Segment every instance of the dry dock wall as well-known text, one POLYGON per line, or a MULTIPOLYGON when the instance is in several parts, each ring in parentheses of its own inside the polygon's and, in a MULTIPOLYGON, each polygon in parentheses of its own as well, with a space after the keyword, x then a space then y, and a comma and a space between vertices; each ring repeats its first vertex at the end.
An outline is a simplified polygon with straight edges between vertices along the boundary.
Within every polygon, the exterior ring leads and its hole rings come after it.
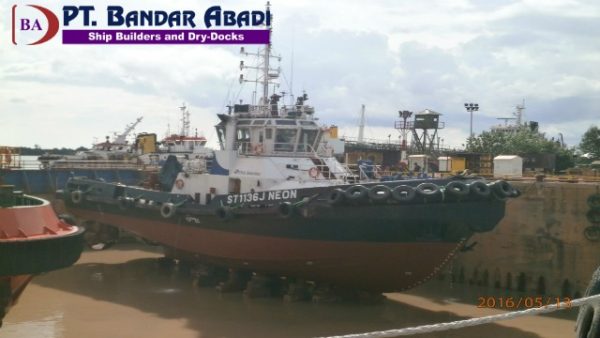
POLYGON ((529 295, 546 295, 556 297, 576 297, 583 294, 593 272, 600 264, 600 241, 590 236, 585 235, 586 228, 593 226, 586 215, 590 209, 587 202, 588 196, 600 193, 600 184, 551 182, 510 182, 522 191, 522 196, 507 202, 506 216, 491 233, 476 234, 468 243, 478 242, 472 251, 461 252, 448 270, 455 281, 507 290, 521 291, 529 295))

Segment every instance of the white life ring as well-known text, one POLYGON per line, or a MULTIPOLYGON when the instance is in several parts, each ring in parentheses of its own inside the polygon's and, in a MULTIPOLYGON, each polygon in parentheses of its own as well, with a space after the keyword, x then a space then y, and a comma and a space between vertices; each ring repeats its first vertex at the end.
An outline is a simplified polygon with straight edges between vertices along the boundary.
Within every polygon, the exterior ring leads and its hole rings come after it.
POLYGON ((177 189, 182 190, 185 185, 184 181, 182 179, 178 179, 175 181, 175 185, 177 189))
POLYGON ((317 178, 320 172, 320 170, 316 167, 312 167, 308 172, 310 177, 313 178, 317 178))

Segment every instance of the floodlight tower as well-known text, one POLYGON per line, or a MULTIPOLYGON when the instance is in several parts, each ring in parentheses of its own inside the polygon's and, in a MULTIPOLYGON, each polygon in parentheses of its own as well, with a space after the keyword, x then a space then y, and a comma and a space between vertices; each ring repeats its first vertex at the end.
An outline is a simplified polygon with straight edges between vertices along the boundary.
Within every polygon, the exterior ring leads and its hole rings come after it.
POLYGON ((406 150, 407 148, 408 133, 410 128, 409 124, 411 123, 406 120, 412 116, 413 112, 406 110, 402 110, 404 111, 399 111, 399 117, 403 120, 399 121, 395 121, 395 128, 399 130, 401 135, 401 146, 403 150, 406 150))
POLYGON ((406 162, 407 154, 408 133, 410 129, 410 124, 407 120, 412 116, 413 112, 406 110, 402 110, 398 112, 399 116, 403 120, 395 121, 395 128, 400 131, 401 143, 401 160, 406 162))
POLYGON ((471 145, 472 140, 474 136, 473 131, 473 111, 478 111, 480 106, 476 103, 464 103, 465 108, 470 114, 470 130, 468 144, 471 145))

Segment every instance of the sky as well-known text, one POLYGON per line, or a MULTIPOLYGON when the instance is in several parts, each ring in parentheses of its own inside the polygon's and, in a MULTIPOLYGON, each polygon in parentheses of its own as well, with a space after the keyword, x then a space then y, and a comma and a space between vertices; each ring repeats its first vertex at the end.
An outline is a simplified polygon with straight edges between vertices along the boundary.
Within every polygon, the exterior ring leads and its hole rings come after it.
MULTIPOLYGON (((543 0, 406 1, 402 0, 343 1, 273 0, 271 10, 274 17, 273 48, 281 57, 281 91, 299 95, 305 90, 321 124, 339 126, 341 136, 357 136, 361 105, 366 104, 365 138, 398 140, 399 132, 393 128, 399 110, 421 111, 431 109, 441 113, 445 128, 439 132, 444 146, 461 147, 469 133, 469 115, 464 108, 464 102, 478 103, 481 109, 474 113, 473 131, 477 134, 501 122, 498 117, 510 117, 516 105, 525 102, 524 120, 539 122, 540 130, 552 138, 562 133, 568 146, 576 146, 589 126, 600 121, 600 1, 543 0)), ((123 129, 138 117, 144 117, 135 132, 156 132, 160 137, 179 128, 179 106, 185 102, 191 114, 191 128, 209 139, 209 144, 216 145, 214 126, 218 121, 215 115, 226 111, 225 105, 241 100, 249 103, 254 86, 238 84, 241 46, 197 45, 166 46, 96 45, 82 46, 62 45, 60 37, 38 46, 15 46, 10 43, 11 5, 25 3, 0 0, 0 145, 50 148, 87 146, 123 129)), ((99 1, 62 3, 79 5, 94 4, 99 12, 107 5, 121 5, 128 9, 194 10, 202 14, 211 5, 221 5, 224 9, 243 10, 264 9, 264 1, 171 1, 168 5, 160 1, 99 1)), ((35 3, 60 13, 61 6, 52 1, 40 0, 35 3)), ((244 46, 254 51, 256 46, 244 46)))

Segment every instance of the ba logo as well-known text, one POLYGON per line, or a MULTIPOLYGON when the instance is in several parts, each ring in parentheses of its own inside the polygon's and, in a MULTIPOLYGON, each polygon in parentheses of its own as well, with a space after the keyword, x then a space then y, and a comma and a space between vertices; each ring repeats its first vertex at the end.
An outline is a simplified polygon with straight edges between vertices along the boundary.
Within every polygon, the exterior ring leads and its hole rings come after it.
POLYGON ((19 15, 17 15, 17 5, 13 5, 12 10, 12 41, 14 45, 18 45, 17 40, 24 41, 28 45, 37 45, 46 42, 54 37, 57 33, 59 29, 59 21, 56 15, 51 11, 44 7, 36 5, 28 5, 19 9, 19 15))

